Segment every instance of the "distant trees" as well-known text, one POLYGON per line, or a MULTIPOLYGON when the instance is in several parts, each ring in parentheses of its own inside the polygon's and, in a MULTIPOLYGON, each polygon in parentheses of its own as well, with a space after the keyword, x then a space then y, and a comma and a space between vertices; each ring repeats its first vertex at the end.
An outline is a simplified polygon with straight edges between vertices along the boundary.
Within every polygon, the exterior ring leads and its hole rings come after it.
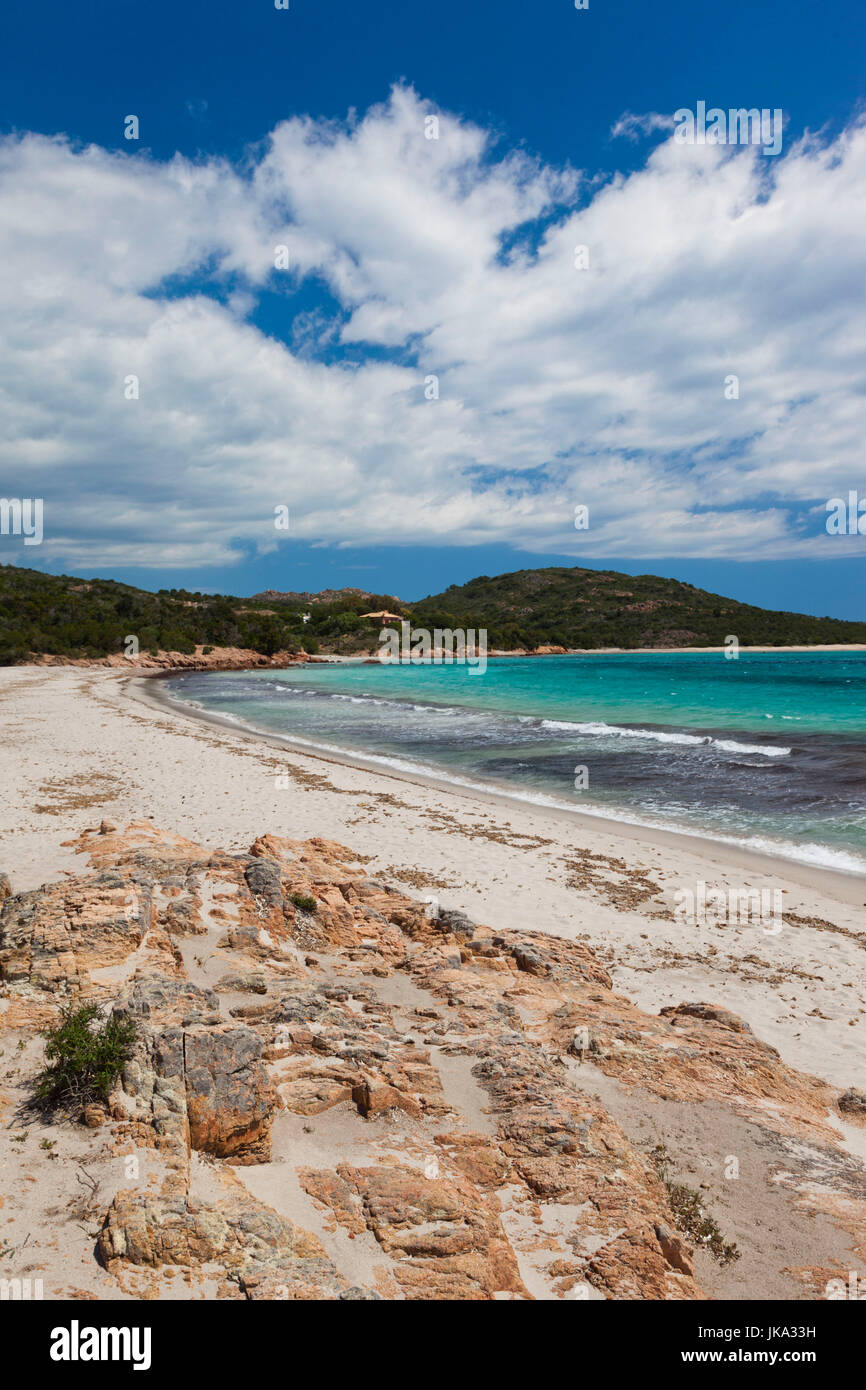
POLYGON ((281 650, 368 651, 376 647, 381 621, 363 616, 367 612, 402 611, 416 627, 487 630, 489 648, 527 650, 540 645, 586 648, 616 646, 626 649, 663 643, 722 646, 731 633, 745 646, 866 642, 866 624, 761 610, 665 578, 556 567, 476 579, 398 610, 393 596, 342 594, 331 602, 309 604, 310 622, 304 625, 298 602, 241 599, 168 588, 156 594, 104 579, 88 581, 0 565, 0 665, 20 662, 32 652, 91 658, 124 652, 127 637, 134 634, 142 651, 172 650, 191 655, 197 646, 247 648, 270 656, 281 650))

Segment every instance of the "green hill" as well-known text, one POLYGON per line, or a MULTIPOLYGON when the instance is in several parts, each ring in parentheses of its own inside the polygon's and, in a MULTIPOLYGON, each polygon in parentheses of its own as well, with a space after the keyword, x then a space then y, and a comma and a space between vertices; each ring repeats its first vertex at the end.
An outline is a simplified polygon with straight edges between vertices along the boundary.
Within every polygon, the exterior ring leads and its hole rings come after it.
POLYGON ((413 604, 413 620, 419 627, 487 627, 489 647, 512 649, 549 644, 575 648, 667 646, 722 646, 727 636, 736 635, 742 645, 798 645, 866 642, 866 623, 767 610, 704 591, 688 584, 651 575, 631 576, 612 570, 556 567, 522 570, 494 577, 482 576, 413 604))
POLYGON ((363 615, 383 609, 408 616, 418 628, 486 628, 489 648, 530 649, 545 644, 579 648, 720 645, 733 633, 743 645, 866 643, 866 623, 764 610, 703 591, 684 583, 649 575, 634 578, 617 572, 562 567, 519 571, 491 578, 484 576, 411 604, 353 589, 298 595, 272 592, 247 599, 178 589, 153 592, 108 580, 55 576, 12 566, 0 566, 0 664, 15 664, 38 654, 91 659, 122 653, 127 636, 136 635, 141 652, 171 651, 192 654, 197 646, 249 648, 268 656, 278 651, 366 652, 375 649, 380 623, 363 615))
POLYGON ((25 661, 35 653, 90 659, 123 653, 126 636, 135 635, 141 652, 173 651, 191 655, 197 646, 250 648, 267 656, 282 650, 315 653, 324 642, 330 650, 358 650, 375 641, 376 624, 359 616, 367 611, 393 604, 393 600, 356 591, 335 592, 333 601, 316 603, 306 625, 301 615, 308 606, 260 597, 249 599, 176 589, 153 592, 108 580, 54 576, 23 568, 0 566, 0 666, 25 661))

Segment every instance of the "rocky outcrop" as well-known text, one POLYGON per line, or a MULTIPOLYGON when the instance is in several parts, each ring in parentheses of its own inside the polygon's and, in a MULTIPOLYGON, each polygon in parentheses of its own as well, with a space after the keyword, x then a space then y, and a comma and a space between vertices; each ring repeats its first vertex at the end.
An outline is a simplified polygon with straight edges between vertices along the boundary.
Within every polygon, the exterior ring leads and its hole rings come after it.
MULTIPOLYGON (((513 1250, 508 1242, 494 1202, 459 1172, 449 1177, 435 1176, 398 1164, 359 1168, 344 1164, 338 1167, 340 1214, 357 1210, 364 1227, 372 1232, 383 1251, 395 1258, 394 1278, 406 1298, 476 1300, 504 1293, 527 1295, 513 1250)), ((331 1194, 320 1187, 319 1195, 326 1197, 331 1194)))
POLYGON ((107 822, 75 841, 91 871, 0 904, 0 1031, 32 1036, 63 1001, 93 999, 136 1024, 136 1044, 106 1108, 86 1119, 108 1166, 123 1161, 125 1178, 103 1205, 97 1252, 119 1284, 145 1270, 155 1292, 177 1267, 221 1297, 312 1299, 702 1299, 701 1251, 677 1223, 669 1188, 628 1119, 635 1107, 657 1135, 652 1106, 715 1107, 723 1131, 745 1123, 786 1160, 773 1177, 773 1198, 837 1223, 840 1241, 863 1237, 866 1202, 864 1175, 841 1148, 833 1114, 858 1121, 864 1097, 853 1087, 840 1098, 820 1081, 794 1071, 743 1022, 712 1001, 685 1002, 648 1015, 614 992, 609 973, 587 944, 533 931, 497 933, 453 907, 431 918, 423 904, 365 874, 348 849, 333 842, 262 836, 246 854, 213 853, 147 822, 119 830, 107 822))
POLYGON ((99 658, 76 658, 43 653, 31 653, 29 661, 21 664, 42 666, 105 667, 128 670, 132 674, 155 674, 162 671, 193 670, 225 671, 258 668, 283 669, 315 659, 303 651, 295 653, 284 650, 269 656, 256 650, 231 647, 211 647, 207 652, 201 643, 192 654, 162 649, 155 653, 145 652, 134 658, 128 658, 119 652, 99 658))
POLYGON ((866 1119, 866 1092, 850 1087, 840 1097, 838 1103, 840 1111, 849 1116, 853 1116, 859 1119, 866 1119))
POLYGON ((251 1027, 222 1022, 217 995, 183 980, 166 981, 158 977, 135 983, 116 1003, 114 1013, 135 1019, 138 1032, 134 1055, 126 1065, 114 1101, 115 1117, 149 1123, 159 1139, 181 1141, 184 1147, 245 1163, 270 1159, 270 1122, 277 1099, 262 1061, 263 1041, 251 1027))
POLYGON ((152 920, 152 883, 112 868, 99 874, 4 899, 0 920, 0 983, 74 996, 90 986, 92 970, 119 965, 141 946, 152 920))
POLYGON ((247 1026, 226 1025, 217 1027, 197 1027, 184 1033, 184 1066, 191 1147, 217 1156, 247 1162, 270 1160, 270 1124, 276 1096, 262 1062, 263 1043, 259 1035, 247 1026))
POLYGON ((370 1291, 350 1286, 330 1261, 317 1237, 248 1199, 234 1194, 219 1206, 196 1203, 185 1196, 161 1197, 124 1193, 113 1200, 97 1241, 100 1256, 109 1269, 124 1263, 155 1268, 216 1266, 248 1298, 282 1299, 287 1301, 376 1297, 370 1291))

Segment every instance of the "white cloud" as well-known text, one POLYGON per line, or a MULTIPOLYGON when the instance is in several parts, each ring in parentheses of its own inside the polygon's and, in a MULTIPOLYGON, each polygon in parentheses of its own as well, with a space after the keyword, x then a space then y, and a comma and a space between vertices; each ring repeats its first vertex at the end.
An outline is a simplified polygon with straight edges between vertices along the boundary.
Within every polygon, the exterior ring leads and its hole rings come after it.
POLYGON ((673 115, 663 114, 654 112, 639 114, 624 111, 611 128, 612 137, 625 137, 635 141, 641 136, 648 136, 659 131, 674 130, 674 120, 673 115))
MULTIPOLYGON (((587 193, 578 175, 513 152, 500 157, 486 131, 439 111, 439 140, 424 138, 429 105, 402 87, 385 104, 346 124, 287 120, 240 169, 223 162, 156 161, 32 135, 0 141, 0 315, 0 430, 4 459, 0 493, 45 498, 45 540, 39 555, 74 564, 207 565, 235 560, 238 544, 274 548, 273 508, 288 503, 295 537, 327 544, 511 542, 531 552, 593 557, 839 555, 863 548, 863 539, 815 535, 823 499, 865 486, 862 441, 866 434, 863 205, 866 198, 866 124, 856 124, 829 145, 807 139, 770 162, 756 150, 659 143, 642 169, 587 193), (265 289, 274 315, 284 305, 283 342, 248 321, 265 289), (573 530, 574 504, 590 505, 590 531, 573 530), (291 271, 272 269, 279 244, 290 247, 291 271), (124 400, 124 378, 140 380, 140 400, 124 400), (439 376, 439 400, 425 400, 424 379, 439 376), (575 246, 589 247, 589 269, 574 269, 575 246), (724 380, 738 375, 740 399, 725 400, 724 380)), ((649 118, 626 116, 617 123, 628 134, 649 118)))

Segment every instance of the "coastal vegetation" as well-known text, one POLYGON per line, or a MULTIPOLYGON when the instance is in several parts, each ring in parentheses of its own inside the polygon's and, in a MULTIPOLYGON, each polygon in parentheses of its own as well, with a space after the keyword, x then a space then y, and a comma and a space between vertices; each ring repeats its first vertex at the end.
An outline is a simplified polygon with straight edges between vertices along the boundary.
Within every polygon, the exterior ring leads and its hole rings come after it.
POLYGON ((733 634, 742 645, 796 645, 866 642, 866 623, 763 609, 696 588, 690 584, 649 574, 633 576, 611 570, 553 567, 522 570, 494 577, 481 576, 413 605, 413 621, 421 627, 487 627, 489 647, 526 650, 542 645, 559 645, 567 648, 721 646, 733 634))
POLYGON ((728 1265, 742 1257, 736 1243, 726 1241, 714 1217, 708 1212, 700 1194, 692 1187, 672 1179, 671 1174, 672 1160, 664 1144, 656 1144, 649 1156, 666 1190, 677 1229, 681 1231, 699 1247, 706 1249, 721 1266, 728 1265))
POLYGON ((483 576, 412 603, 356 589, 328 590, 318 594, 271 591, 245 598, 172 588, 153 592, 110 580, 49 575, 25 568, 0 565, 0 664, 16 664, 42 654, 69 659, 94 659, 123 654, 131 636, 142 653, 174 652, 191 656, 199 648, 242 648, 270 657, 278 652, 350 654, 374 650, 381 627, 409 619, 416 628, 486 629, 489 649, 529 651, 546 646, 569 648, 722 646, 731 634, 743 645, 794 645, 866 643, 866 623, 763 609, 704 591, 686 583, 653 575, 631 576, 609 570, 559 567, 522 570, 494 577, 483 576))
POLYGON ((46 1065, 35 1081, 35 1102, 41 1109, 80 1110, 89 1103, 107 1100, 110 1089, 131 1054, 136 1035, 134 1020, 113 1016, 102 1018, 98 1004, 89 1003, 79 1007, 63 1007, 59 1024, 44 1031, 46 1065))
POLYGON ((374 641, 378 625, 359 616, 372 608, 384 609, 394 600, 349 590, 326 603, 295 601, 240 598, 175 588, 152 592, 110 580, 48 575, 28 569, 0 566, 0 665, 23 662, 38 654, 87 659, 123 654, 130 636, 135 638, 140 651, 155 654, 163 650, 192 656, 197 647, 244 648, 270 657, 279 651, 316 653, 324 642, 331 648, 360 649, 374 641))

